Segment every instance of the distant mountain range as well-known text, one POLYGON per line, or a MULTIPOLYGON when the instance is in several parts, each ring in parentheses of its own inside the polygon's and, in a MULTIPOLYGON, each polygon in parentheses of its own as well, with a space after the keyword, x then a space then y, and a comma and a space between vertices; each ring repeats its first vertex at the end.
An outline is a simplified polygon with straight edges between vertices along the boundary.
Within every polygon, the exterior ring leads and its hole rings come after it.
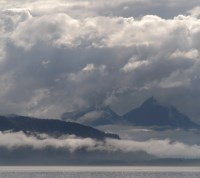
POLYGON ((3 131, 17 132, 21 131, 25 133, 26 134, 30 134, 43 133, 47 134, 51 136, 58 137, 64 135, 73 135, 84 138, 103 139, 108 138, 112 138, 119 139, 119 136, 115 134, 107 133, 106 133, 94 128, 76 123, 63 121, 54 119, 40 119, 28 117, 13 115, 9 116, 0 116, 0 131, 5 132, 3 131))
POLYGON ((151 97, 144 101, 141 106, 130 111, 122 116, 118 116, 113 110, 108 107, 91 108, 80 111, 67 113, 63 114, 62 119, 64 120, 48 119, 41 119, 29 117, 15 115, 5 116, 0 116, 0 131, 7 131, 16 132, 21 131, 27 134, 44 133, 52 136, 57 137, 64 135, 75 135, 79 137, 88 138, 86 137, 97 139, 114 138, 119 139, 119 136, 115 134, 107 133, 101 131, 97 129, 93 128, 94 127, 102 125, 129 125, 141 127, 146 127, 154 129, 200 129, 200 126, 192 121, 185 115, 178 111, 175 107, 169 106, 165 106, 161 104, 153 97, 151 97))
POLYGON ((188 117, 182 113, 178 111, 175 107, 171 106, 166 106, 159 103, 154 97, 150 97, 142 103, 140 107, 133 109, 127 113, 121 116, 118 115, 108 107, 86 109, 86 110, 78 112, 72 112, 63 114, 62 119, 65 120, 71 120, 92 126, 108 125, 113 124, 134 125, 132 126, 146 127, 166 129, 174 129, 178 128, 183 129, 200 129, 200 125, 195 123, 188 117))
POLYGON ((119 117, 115 112, 110 109, 110 107, 101 107, 97 108, 93 107, 92 108, 88 108, 84 110, 72 112, 68 112, 63 114, 62 117, 63 120, 68 120, 75 121, 81 123, 85 123, 83 124, 94 126, 103 125, 114 124, 119 121, 119 117))

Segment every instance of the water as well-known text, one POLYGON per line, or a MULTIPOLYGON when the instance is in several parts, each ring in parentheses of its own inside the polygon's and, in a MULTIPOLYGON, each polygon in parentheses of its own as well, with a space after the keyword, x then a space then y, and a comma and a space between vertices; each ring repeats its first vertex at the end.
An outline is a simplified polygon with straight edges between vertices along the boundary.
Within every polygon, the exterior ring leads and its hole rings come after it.
POLYGON ((104 167, 106 166, 98 167, 71 167, 73 166, 65 167, 60 166, 62 167, 0 167, 0 178, 200 178, 200 167, 119 167, 104 167))

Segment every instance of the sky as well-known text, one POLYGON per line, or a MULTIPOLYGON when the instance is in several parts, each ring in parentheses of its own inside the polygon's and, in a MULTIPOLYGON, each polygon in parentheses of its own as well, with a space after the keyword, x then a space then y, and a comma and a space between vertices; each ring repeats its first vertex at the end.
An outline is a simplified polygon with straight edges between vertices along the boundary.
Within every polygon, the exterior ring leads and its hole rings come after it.
MULTIPOLYGON (((149 97, 153 96, 162 104, 175 106, 179 110, 190 117, 194 121, 200 124, 200 43, 200 0, 108 0, 55 0, 0 0, 0 115, 9 114, 14 114, 44 118, 54 118, 59 119, 64 112, 77 111, 92 107, 109 106, 117 113, 121 115, 138 106, 149 97)), ((102 161, 101 158, 113 160, 123 160, 138 161, 156 158, 163 159, 167 158, 184 159, 200 159, 199 131, 173 130, 160 131, 137 128, 130 126, 107 125, 97 127, 98 129, 119 134, 122 140, 107 139, 103 142, 87 138, 79 138, 75 136, 64 135, 57 139, 44 134, 38 135, 40 139, 36 136, 26 135, 21 132, 12 133, 6 132, 0 132, 0 150, 1 164, 9 162, 18 163, 21 158, 25 158, 32 163, 44 160, 49 164, 52 160, 59 163, 67 161, 72 162, 76 159, 81 164, 80 156, 89 162, 102 161)))
POLYGON ((153 96, 163 103, 173 105, 186 114, 193 120, 200 123, 200 69, 200 0, 123 0, 98 1, 92 0, 44 0, 0 0, 0 114, 17 114, 45 118, 59 118, 64 112, 74 111, 93 106, 109 106, 118 113, 122 114, 139 105, 148 97, 153 96))

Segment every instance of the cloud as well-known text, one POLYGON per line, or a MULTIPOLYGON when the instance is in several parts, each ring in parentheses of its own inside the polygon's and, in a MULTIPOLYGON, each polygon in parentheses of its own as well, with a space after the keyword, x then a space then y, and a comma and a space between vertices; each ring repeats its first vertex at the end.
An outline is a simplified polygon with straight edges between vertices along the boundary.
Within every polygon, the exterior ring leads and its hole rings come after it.
POLYGON ((133 58, 134 59, 129 60, 129 62, 123 66, 122 71, 126 72, 130 72, 134 70, 140 69, 140 67, 143 68, 141 67, 148 66, 149 62, 149 61, 138 60, 133 58))
POLYGON ((96 120, 97 119, 103 117, 103 115, 104 113, 100 111, 92 111, 85 114, 85 115, 79 118, 78 117, 78 122, 81 123, 86 124, 96 120))
POLYGON ((171 56, 173 58, 179 58, 177 57, 183 58, 187 58, 194 59, 194 60, 199 58, 199 51, 195 49, 191 49, 191 50, 186 52, 182 51, 182 52, 178 50, 179 51, 175 51, 171 56))
POLYGON ((4 114, 13 113, 41 117, 58 118, 63 112, 77 110, 91 106, 109 104, 119 112, 123 113, 152 95, 167 103, 174 105, 197 121, 200 113, 198 107, 199 101, 199 55, 200 21, 198 15, 194 15, 195 11, 199 6, 199 2, 195 0, 189 1, 171 1, 165 2, 158 0, 154 1, 150 0, 103 1, 99 2, 88 0, 74 2, 70 0, 66 1, 60 0, 55 2, 49 1, 39 1, 25 0, 18 2, 11 0, 0 2, 0 79, 0 102, 1 106, 0 113, 4 114), (188 98, 192 101, 187 103, 188 98))
MULTIPOLYGON (((154 15, 147 15, 136 21, 134 18, 114 17, 103 17, 99 16, 95 17, 89 17, 83 20, 71 17, 67 14, 59 14, 47 15, 30 19, 18 26, 13 33, 10 40, 12 40, 15 45, 25 48, 30 48, 40 42, 44 43, 43 45, 53 44, 52 45, 57 48, 64 47, 68 48, 75 47, 95 47, 100 48, 105 47, 126 47, 138 45, 139 46, 153 46, 161 49, 163 44, 172 42, 169 35, 173 34, 176 38, 186 42, 185 44, 178 44, 178 41, 173 45, 184 49, 184 47, 188 48, 191 40, 194 36, 198 35, 198 31, 196 27, 198 27, 199 20, 195 18, 184 16, 184 15, 175 17, 174 19, 166 20, 154 15), (107 23, 112 26, 108 29, 106 27, 107 23), (29 34, 33 34, 30 37, 29 34)), ((195 43, 190 45, 195 49, 195 43)))
POLYGON ((143 151, 151 155, 153 155, 159 158, 186 158, 184 159, 190 158, 194 159, 198 158, 198 157, 200 150, 200 146, 196 145, 189 146, 179 142, 174 142, 174 143, 167 139, 165 140, 149 140, 145 142, 141 142, 125 140, 120 141, 110 140, 108 143, 108 145, 112 147, 114 149, 118 149, 122 151, 128 152, 139 151, 143 151))
POLYGON ((200 7, 198 6, 188 11, 188 13, 195 17, 199 17, 200 13, 199 12, 200 7))
POLYGON ((21 132, 15 133, 4 133, 0 132, 0 148, 6 148, 9 150, 14 150, 26 147, 32 148, 36 150, 41 150, 49 148, 59 149, 63 149, 67 151, 74 152, 81 149, 85 149, 87 151, 98 151, 115 152, 119 151, 123 153, 132 153, 140 151, 145 152, 150 155, 155 156, 159 158, 175 158, 194 159, 198 159, 200 154, 200 145, 189 145, 179 142, 172 142, 168 139, 162 140, 151 140, 143 141, 125 140, 121 140, 107 139, 104 141, 98 141, 88 138, 78 138, 74 136, 64 136, 58 139, 50 137, 46 135, 37 135, 41 138, 39 139, 33 136, 27 136, 21 132))
POLYGON ((21 147, 30 147, 34 149, 44 149, 50 147, 52 147, 56 149, 62 148, 67 150, 71 152, 73 152, 78 149, 80 149, 86 147, 95 147, 96 141, 89 138, 84 138, 86 139, 81 138, 77 138, 74 136, 67 136, 61 139, 51 138, 46 135, 38 135, 43 139, 39 139, 33 136, 28 136, 22 133, 23 132, 13 133, 2 133, 1 131, 0 136, 1 143, 0 145, 1 147, 5 147, 10 150, 15 149, 17 149, 21 147))

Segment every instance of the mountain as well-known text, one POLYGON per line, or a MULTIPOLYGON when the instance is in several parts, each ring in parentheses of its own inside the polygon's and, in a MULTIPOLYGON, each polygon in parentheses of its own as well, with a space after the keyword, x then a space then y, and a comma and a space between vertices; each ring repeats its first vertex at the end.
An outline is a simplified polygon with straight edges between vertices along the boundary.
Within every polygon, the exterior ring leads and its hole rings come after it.
POLYGON ((64 135, 75 135, 79 137, 88 138, 86 137, 97 139, 114 138, 119 139, 119 136, 114 134, 108 133, 103 132, 94 128, 76 123, 63 121, 54 119, 41 119, 22 116, 19 116, 14 115, 10 116, 0 116, 0 131, 6 131, 17 132, 21 131, 27 134, 41 133, 45 133, 49 135, 58 137, 64 135))
POLYGON ((185 115, 178 111, 175 107, 169 106, 165 106, 161 104, 153 97, 152 97, 150 98, 149 98, 145 101, 143 103, 140 107, 134 109, 122 116, 123 120, 130 124, 137 126, 152 127, 169 128, 194 129, 200 128, 200 126, 195 123, 192 121, 185 115))
POLYGON ((190 118, 178 111, 175 107, 171 106, 167 106, 163 105, 157 101, 154 97, 150 97, 142 103, 140 107, 133 109, 127 113, 121 116, 117 115, 113 110, 108 107, 89 108, 84 110, 72 112, 67 112, 62 115, 62 119, 68 121, 74 121, 83 124, 89 125, 94 127, 104 125, 116 125, 114 124, 122 125, 120 124, 126 125, 130 125, 144 127, 148 127, 160 129, 174 129, 178 128, 183 129, 200 129, 199 125, 190 120, 190 118))
POLYGON ((114 124, 119 121, 120 117, 114 111, 113 112, 111 108, 107 106, 107 107, 88 108, 84 110, 80 111, 70 112, 65 113, 62 115, 62 119, 65 120, 76 121, 76 122, 92 126, 107 125, 114 124))

